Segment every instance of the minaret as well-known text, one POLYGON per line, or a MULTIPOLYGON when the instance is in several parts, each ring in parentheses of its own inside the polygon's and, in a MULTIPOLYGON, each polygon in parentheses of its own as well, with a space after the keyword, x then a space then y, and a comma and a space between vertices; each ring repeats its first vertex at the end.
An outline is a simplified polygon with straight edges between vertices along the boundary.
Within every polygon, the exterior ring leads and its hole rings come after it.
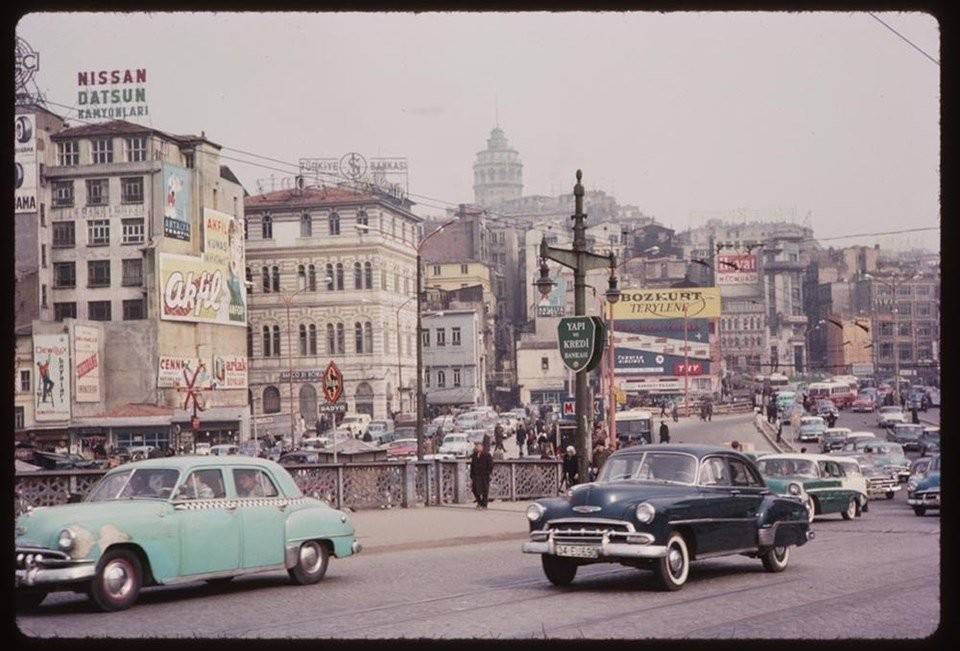
POLYGON ((499 127, 498 120, 487 141, 487 149, 478 152, 474 167, 474 181, 475 203, 480 206, 491 207, 507 200, 518 199, 522 196, 522 166, 517 151, 510 148, 504 133, 499 127))

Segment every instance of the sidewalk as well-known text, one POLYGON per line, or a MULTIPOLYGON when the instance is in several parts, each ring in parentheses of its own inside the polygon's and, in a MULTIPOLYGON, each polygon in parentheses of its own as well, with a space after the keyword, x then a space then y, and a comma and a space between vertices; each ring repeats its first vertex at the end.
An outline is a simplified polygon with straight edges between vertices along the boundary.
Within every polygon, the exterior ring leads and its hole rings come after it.
POLYGON ((359 510, 350 514, 356 530, 356 537, 363 546, 362 554, 453 546, 465 544, 511 540, 520 541, 528 538, 528 526, 524 511, 533 500, 511 502, 498 500, 490 503, 487 510, 477 510, 474 504, 448 504, 441 506, 420 506, 409 508, 359 510))

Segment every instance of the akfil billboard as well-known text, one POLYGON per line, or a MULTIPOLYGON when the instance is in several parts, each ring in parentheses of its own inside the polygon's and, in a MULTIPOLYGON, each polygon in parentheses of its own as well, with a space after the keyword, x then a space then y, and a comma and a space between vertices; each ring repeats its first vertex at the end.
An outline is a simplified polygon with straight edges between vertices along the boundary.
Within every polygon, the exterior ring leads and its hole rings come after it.
POLYGON ((56 421, 69 420, 70 414, 71 378, 68 335, 64 334, 33 335, 33 355, 37 368, 35 392, 35 420, 40 421, 56 421))
POLYGON ((36 125, 35 116, 24 114, 14 116, 15 134, 15 213, 26 213, 37 212, 37 156, 36 125))

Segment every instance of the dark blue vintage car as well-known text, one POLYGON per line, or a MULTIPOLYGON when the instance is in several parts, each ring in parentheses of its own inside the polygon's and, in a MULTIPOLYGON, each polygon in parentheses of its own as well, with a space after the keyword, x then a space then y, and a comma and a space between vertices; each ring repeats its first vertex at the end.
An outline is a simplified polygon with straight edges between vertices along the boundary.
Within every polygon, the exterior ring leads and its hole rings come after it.
POLYGON ((522 546, 525 553, 540 554, 545 575, 555 586, 571 584, 579 566, 596 563, 616 563, 654 571, 665 590, 677 590, 687 581, 690 561, 716 556, 738 554, 761 559, 768 572, 780 572, 787 567, 790 547, 802 545, 813 538, 806 504, 797 496, 776 494, 766 485, 751 459, 724 446, 662 444, 631 447, 615 452, 605 461, 596 482, 575 486, 566 496, 535 501, 527 508, 531 539, 522 546))
POLYGON ((941 506, 940 478, 941 472, 941 456, 938 454, 933 456, 924 474, 911 478, 907 485, 907 502, 913 509, 917 516, 924 516, 927 510, 940 510, 941 506))

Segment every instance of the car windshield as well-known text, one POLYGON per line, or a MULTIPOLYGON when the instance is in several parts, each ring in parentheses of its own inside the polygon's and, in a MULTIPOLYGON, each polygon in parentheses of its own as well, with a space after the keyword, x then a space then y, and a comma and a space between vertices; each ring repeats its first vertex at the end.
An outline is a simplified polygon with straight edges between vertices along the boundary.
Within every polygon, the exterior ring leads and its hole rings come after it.
POLYGON ((895 432, 896 436, 903 438, 918 439, 921 430, 920 426, 911 426, 906 426, 895 427, 895 432))
POLYGON ((627 480, 638 481, 648 481, 666 483, 691 484, 694 482, 697 464, 696 459, 690 455, 666 452, 653 452, 642 454, 634 454, 612 457, 604 464, 598 479, 599 483, 627 480))
POLYGON ((885 406, 880 409, 880 413, 884 414, 897 413, 902 413, 902 409, 900 407, 892 406, 885 406))
POLYGON ((759 469, 762 475, 773 477, 805 477, 816 478, 818 475, 815 463, 807 459, 774 459, 760 458, 757 463, 759 469))
POLYGON ((859 464, 855 462, 840 462, 840 464, 847 476, 858 476, 862 474, 861 469, 859 464))
POLYGON ((467 443, 466 437, 461 435, 449 435, 443 438, 443 445, 458 443, 467 443))
POLYGON ((94 488, 87 497, 86 502, 99 502, 120 499, 144 498, 167 499, 172 495, 172 491, 177 482, 179 471, 172 469, 152 468, 148 469, 131 469, 106 475, 94 488))

